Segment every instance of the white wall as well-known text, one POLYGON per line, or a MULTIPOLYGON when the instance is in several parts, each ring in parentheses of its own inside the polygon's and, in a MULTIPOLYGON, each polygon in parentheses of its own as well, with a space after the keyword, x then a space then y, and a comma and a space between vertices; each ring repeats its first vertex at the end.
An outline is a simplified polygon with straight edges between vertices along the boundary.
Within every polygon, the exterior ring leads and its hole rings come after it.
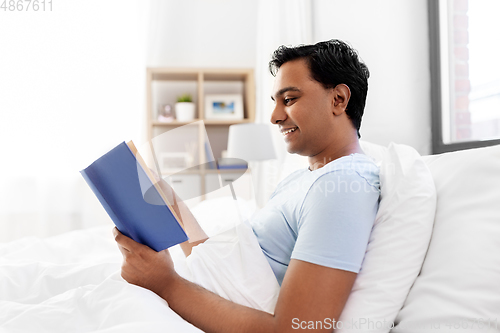
POLYGON ((137 9, 135 0, 112 0, 103 4, 97 0, 66 2, 54 6, 53 11, 2 12, 0 22, 0 139, 3 156, 7 156, 13 162, 0 164, 0 169, 23 175, 49 173, 75 173, 96 157, 96 150, 110 148, 120 140, 138 138, 140 130, 137 125, 143 118, 141 111, 144 103, 138 90, 144 87, 143 53, 139 45, 139 32, 135 22, 137 9))
POLYGON ((256 58, 255 49, 256 39, 257 1, 239 0, 186 0, 178 1, 152 0, 150 2, 152 15, 150 24, 152 28, 149 33, 147 66, 152 67, 170 66, 178 67, 254 67, 256 58))
POLYGON ((139 0, 86 0, 54 2, 52 11, 9 11, 0 13, 0 141, 2 145, 0 161, 0 242, 27 236, 47 236, 71 230, 111 222, 79 172, 98 157, 124 140, 139 140, 144 118, 143 90, 145 86, 143 36, 137 18, 139 0))
MULTIPOLYGON (((402 1, 398 0, 379 0, 375 1, 361 0, 313 0, 313 31, 314 41, 336 38, 348 41, 357 49, 370 70, 369 91, 361 131, 362 139, 385 145, 392 141, 411 145, 424 155, 431 152, 430 108, 430 86, 427 5, 427 0, 402 1)), ((256 67, 256 40, 258 1, 240 0, 193 0, 175 1, 151 0, 153 16, 150 23, 155 28, 149 32, 147 66, 226 67, 256 67)))
POLYGON ((313 0, 314 39, 318 41, 334 38, 348 41, 359 53, 371 72, 367 101, 361 129, 362 139, 385 145, 392 141, 407 144, 414 147, 422 154, 429 154, 431 150, 430 95, 430 85, 427 0, 402 1, 398 0, 379 0, 375 1, 361 0, 340 1, 322 0, 313 0))

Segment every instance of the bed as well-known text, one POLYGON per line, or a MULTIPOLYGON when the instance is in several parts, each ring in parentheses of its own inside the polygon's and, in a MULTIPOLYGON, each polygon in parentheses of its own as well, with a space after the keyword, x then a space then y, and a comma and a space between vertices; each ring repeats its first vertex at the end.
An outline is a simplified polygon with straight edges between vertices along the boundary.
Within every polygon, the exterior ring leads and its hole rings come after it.
MULTIPOLYGON (((500 292, 498 288, 500 260, 497 254, 500 247, 500 217, 499 194, 500 146, 439 155, 422 157, 411 147, 394 144, 384 147, 363 142, 362 149, 380 165, 381 197, 380 206, 361 268, 340 319, 344 325, 338 332, 422 332, 422 324, 430 329, 437 324, 444 330, 454 330, 458 325, 470 332, 500 331, 500 292)), ((166 302, 150 291, 127 283, 120 277, 121 255, 112 237, 110 226, 75 231, 45 239, 27 238, 0 245, 0 332, 201 332, 173 312, 166 302)), ((178 247, 170 249, 176 269, 180 274, 204 287, 238 303, 272 312, 279 292, 279 286, 248 226, 239 222, 238 210, 245 220, 256 210, 253 203, 238 199, 238 207, 231 198, 221 198, 203 202, 194 209, 195 216, 211 238, 211 243, 197 246, 187 261, 178 247)))

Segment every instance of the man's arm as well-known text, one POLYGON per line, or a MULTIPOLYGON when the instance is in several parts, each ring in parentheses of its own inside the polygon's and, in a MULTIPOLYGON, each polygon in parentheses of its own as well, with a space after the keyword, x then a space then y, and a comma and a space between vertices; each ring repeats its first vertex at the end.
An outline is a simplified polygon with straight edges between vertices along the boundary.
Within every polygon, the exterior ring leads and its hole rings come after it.
POLYGON ((317 332, 333 332, 332 320, 338 319, 347 300, 357 274, 351 272, 330 268, 292 259, 288 268, 283 282, 274 315, 233 303, 182 278, 175 272, 168 250, 157 252, 123 235, 115 228, 116 240, 124 257, 122 268, 122 277, 129 282, 151 290, 166 300, 171 308, 182 317, 194 325, 207 332, 277 332, 281 333, 295 332, 300 328, 307 328, 308 323, 314 323, 317 332))

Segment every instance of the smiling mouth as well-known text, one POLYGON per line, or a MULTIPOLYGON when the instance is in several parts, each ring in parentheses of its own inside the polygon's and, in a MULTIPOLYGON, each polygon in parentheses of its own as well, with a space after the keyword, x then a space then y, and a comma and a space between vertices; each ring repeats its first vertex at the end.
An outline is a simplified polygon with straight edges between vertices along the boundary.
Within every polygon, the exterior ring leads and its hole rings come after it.
POLYGON ((285 131, 282 131, 282 134, 285 136, 288 134, 293 132, 298 129, 298 127, 294 127, 294 128, 289 129, 285 131))

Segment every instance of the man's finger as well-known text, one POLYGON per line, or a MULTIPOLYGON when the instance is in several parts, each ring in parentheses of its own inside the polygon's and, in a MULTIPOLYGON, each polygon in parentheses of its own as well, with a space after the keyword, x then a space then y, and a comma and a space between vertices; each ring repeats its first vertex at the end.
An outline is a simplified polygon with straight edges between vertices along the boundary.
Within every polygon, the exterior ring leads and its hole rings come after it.
POLYGON ((146 249, 150 249, 150 248, 124 235, 115 227, 114 231, 113 232, 115 236, 115 241, 126 250, 130 252, 139 253, 139 251, 143 251, 146 249))
POLYGON ((120 251, 124 257, 128 255, 130 252, 130 251, 119 244, 117 244, 120 251))
POLYGON ((129 252, 132 252, 136 244, 139 244, 130 238, 124 235, 115 227, 113 230, 114 237, 116 242, 122 247, 129 252))
POLYGON ((116 239, 116 238, 120 233, 120 232, 115 226, 112 230, 113 235, 115 239, 116 239))

